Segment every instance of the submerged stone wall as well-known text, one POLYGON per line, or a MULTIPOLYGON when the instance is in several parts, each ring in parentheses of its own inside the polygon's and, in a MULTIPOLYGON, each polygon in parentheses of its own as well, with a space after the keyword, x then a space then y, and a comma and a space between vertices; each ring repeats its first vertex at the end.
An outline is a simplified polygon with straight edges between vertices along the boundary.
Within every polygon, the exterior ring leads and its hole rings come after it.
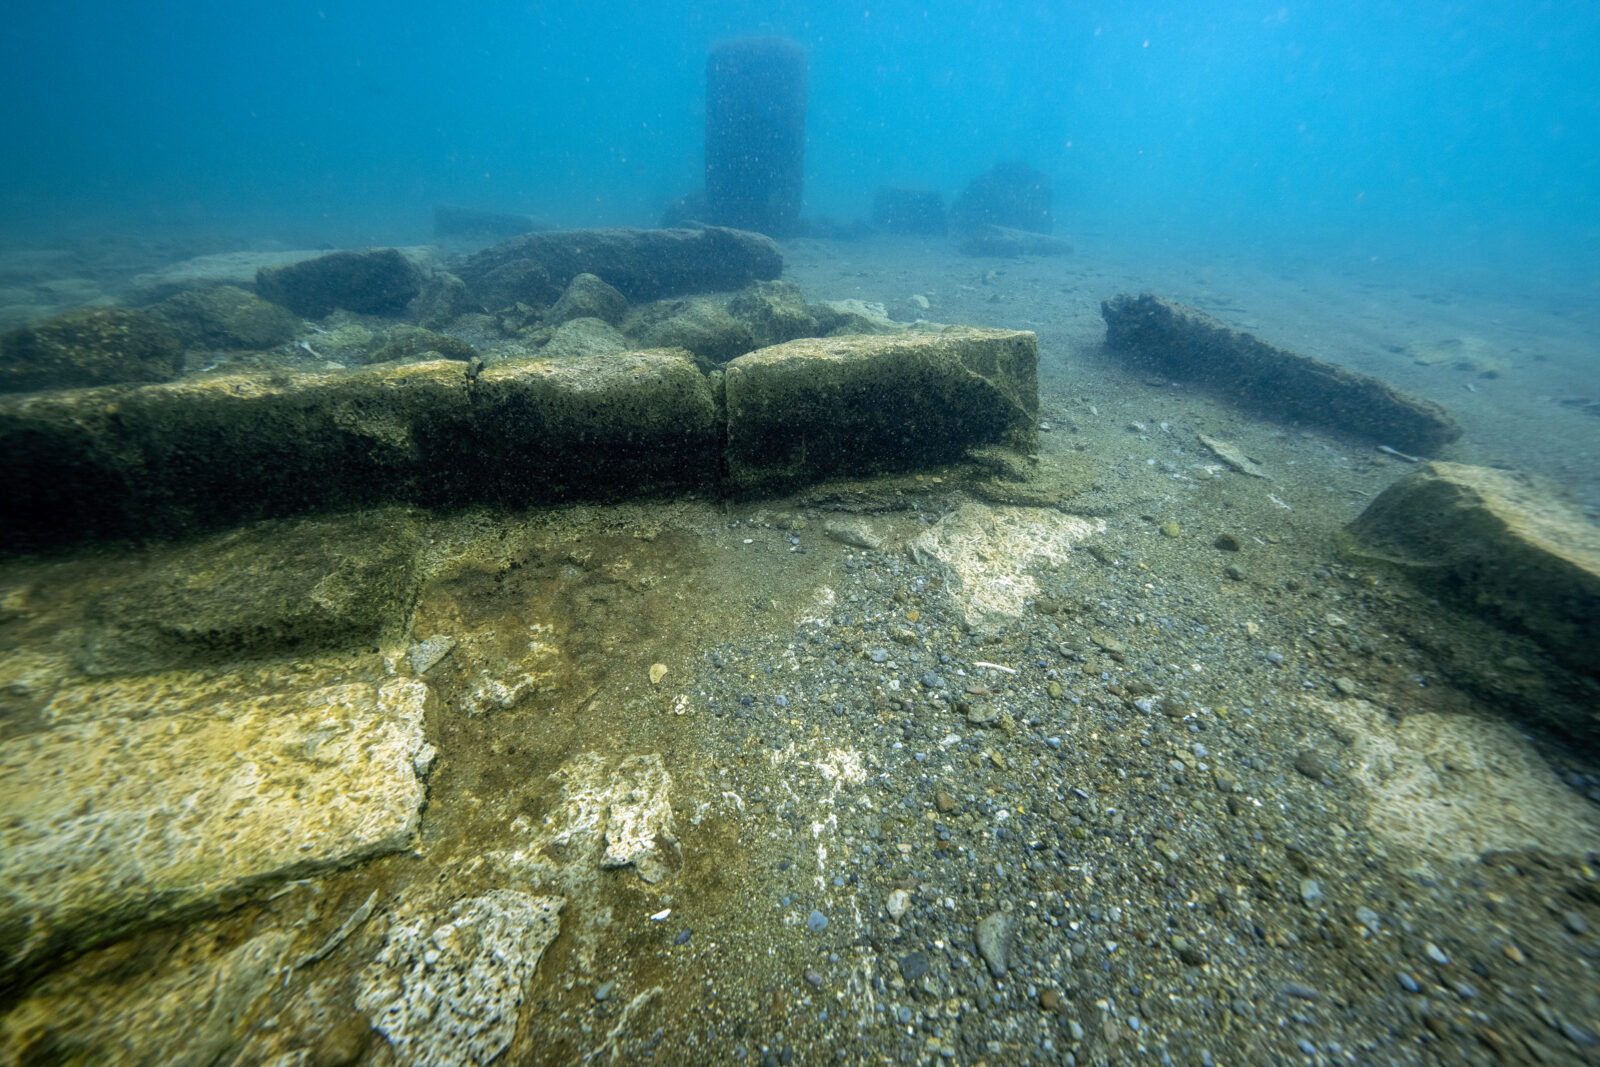
POLYGON ((0 548, 29 550, 89 539, 174 536, 274 516, 391 502, 450 507, 479 503, 515 505, 716 488, 754 489, 839 473, 900 469, 956 457, 968 446, 996 442, 1030 445, 1037 408, 1037 343, 1032 333, 952 327, 939 331, 795 342, 734 359, 726 368, 727 396, 679 349, 479 365, 450 360, 368 366, 354 371, 266 376, 217 375, 144 386, 116 386, 0 397, 0 500, 0 548), (810 442, 799 461, 794 441, 810 442))

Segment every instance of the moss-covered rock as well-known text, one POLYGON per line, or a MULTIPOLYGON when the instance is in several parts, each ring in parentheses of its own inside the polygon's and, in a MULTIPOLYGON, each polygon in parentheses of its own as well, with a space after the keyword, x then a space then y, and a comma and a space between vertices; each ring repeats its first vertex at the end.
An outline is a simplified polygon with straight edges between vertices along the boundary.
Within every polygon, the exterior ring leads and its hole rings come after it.
POLYGON ((712 387, 684 352, 500 361, 479 373, 479 364, 440 360, 268 377, 234 374, 196 376, 162 386, 118 387, 0 398, 0 501, 0 546, 35 548, 89 538, 185 534, 262 518, 392 501, 450 505, 494 501, 514 504, 696 487, 715 483, 721 427, 712 387))
POLYGON ((366 356, 366 362, 372 363, 398 361, 405 362, 441 358, 464 361, 474 359, 478 352, 467 342, 420 327, 408 326, 396 326, 387 331, 385 343, 366 356))
POLYGON ((175 333, 186 348, 260 351, 291 341, 300 325, 299 319, 284 307, 263 300, 254 294, 235 286, 217 286, 178 294, 147 309, 149 314, 165 324, 175 333))
POLYGON ((478 309, 462 280, 449 272, 440 270, 435 272, 423 285, 421 292, 411 307, 419 324, 428 329, 439 329, 478 309))
POLYGON ((658 302, 642 308, 625 326, 625 333, 639 346, 649 348, 683 348, 710 365, 721 364, 760 347, 750 327, 730 314, 722 302, 707 296, 658 302))
POLYGON ((74 311, 39 324, 15 330, 0 336, 0 392, 17 392, 90 386, 121 382, 154 382, 170 380, 180 373, 184 349, 176 333, 146 312, 115 308, 90 308, 74 311))
POLYGON ((304 655, 376 644, 399 633, 418 588, 422 538, 419 525, 404 512, 390 509, 337 517, 259 523, 195 544, 156 550, 144 571, 106 594, 91 609, 78 659, 87 674, 140 673, 289 654, 304 655))
POLYGON ((627 351, 629 347, 627 338, 612 326, 598 318, 583 317, 564 322, 553 333, 550 339, 539 351, 541 358, 566 359, 575 357, 614 354, 627 351))
POLYGON ((343 251, 283 267, 261 269, 256 276, 256 287, 261 296, 306 318, 322 318, 337 309, 372 315, 400 315, 421 291, 421 273, 399 250, 391 248, 364 251, 343 251))
POLYGON ((799 288, 791 283, 780 281, 765 281, 756 283, 734 295, 726 306, 729 314, 749 329, 757 347, 766 347, 798 338, 818 335, 818 321, 810 311, 799 288))
POLYGON ((628 309, 627 300, 620 292, 595 275, 581 272, 570 281, 561 296, 545 315, 545 321, 553 326, 581 318, 599 319, 612 326, 620 325, 628 309))
POLYGON ((1490 614, 1539 641, 1547 650, 1576 670, 1600 676, 1600 531, 1560 497, 1552 484, 1514 472, 1435 461, 1424 465, 1380 494, 1342 534, 1342 550, 1353 559, 1399 568, 1414 583, 1471 611, 1490 614))
POLYGON ((975 444, 997 443, 1030 450, 1037 434, 1037 339, 1029 332, 951 327, 939 332, 794 340, 735 359, 725 369, 725 395, 728 426, 726 457, 729 483, 738 490, 785 486, 836 474, 905 469, 951 461, 975 444))

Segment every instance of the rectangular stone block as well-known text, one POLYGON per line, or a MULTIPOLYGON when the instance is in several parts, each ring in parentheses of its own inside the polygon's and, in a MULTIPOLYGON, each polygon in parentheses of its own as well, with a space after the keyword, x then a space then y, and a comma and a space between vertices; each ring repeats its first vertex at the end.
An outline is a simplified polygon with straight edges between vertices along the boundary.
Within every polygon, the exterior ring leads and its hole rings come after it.
POLYGON ((1409 396, 1377 379, 1272 346, 1251 335, 1233 330, 1202 312, 1146 293, 1137 297, 1125 294, 1103 302, 1102 312, 1107 324, 1106 345, 1112 352, 1134 364, 1195 385, 1239 406, 1276 418, 1292 420, 1426 455, 1460 436, 1460 430, 1446 410, 1433 402, 1409 396))
POLYGON ((180 696, 161 696, 161 676, 153 676, 142 716, 86 717, 8 740, 0 749, 0 856, 0 986, 36 965, 122 936, 133 930, 213 907, 226 896, 400 849, 409 845, 418 827, 425 788, 413 764, 422 749, 426 687, 418 681, 341 685, 306 691, 239 697, 197 707, 170 707, 180 696))
POLYGON ((955 460, 973 445, 1000 442, 1022 450, 1034 447, 1038 417, 1037 339, 1031 332, 951 327, 937 332, 799 339, 730 360, 725 371, 727 480, 735 491, 782 487, 833 475, 907 469, 955 460))
POLYGON ((457 361, 388 364, 332 373, 197 377, 158 385, 30 394, 0 398, 0 500, 0 545, 15 548, 45 547, 81 539, 171 535, 274 516, 389 502, 449 505, 490 501, 511 504, 689 488, 715 481, 720 433, 719 411, 710 384, 684 354, 648 352, 566 359, 505 361, 478 373, 457 361))

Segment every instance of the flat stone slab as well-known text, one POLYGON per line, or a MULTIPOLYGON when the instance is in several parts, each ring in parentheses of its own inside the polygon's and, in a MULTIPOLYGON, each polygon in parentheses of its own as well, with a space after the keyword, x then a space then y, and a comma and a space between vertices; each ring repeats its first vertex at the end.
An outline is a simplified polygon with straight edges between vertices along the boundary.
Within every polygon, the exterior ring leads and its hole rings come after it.
POLYGON ((1409 452, 1430 454, 1460 436, 1460 430, 1446 410, 1430 401, 1412 397, 1379 380, 1272 346, 1248 334, 1232 329, 1200 311, 1146 293, 1137 297, 1125 294, 1103 302, 1102 312, 1107 324, 1106 345, 1112 352, 1136 365, 1197 385, 1245 408, 1363 438, 1409 452))
POLYGON ((400 509, 382 509, 349 516, 259 523, 196 543, 152 550, 145 570, 105 593, 90 607, 77 665, 90 675, 157 671, 273 655, 307 655, 373 644, 398 636, 418 590, 423 543, 421 529, 412 516, 400 509))
POLYGON ((540 268, 558 293, 579 273, 595 274, 633 303, 692 293, 735 290, 754 282, 777 279, 782 272, 782 256, 775 242, 764 235, 721 227, 647 230, 623 228, 537 232, 511 238, 471 256, 455 271, 473 291, 480 290, 491 274, 523 263, 540 268))
POLYGON ((165 715, 156 676, 148 715, 71 720, 39 733, 10 738, 0 748, 0 855, 0 982, 66 951, 84 950, 145 926, 217 907, 226 896, 405 848, 417 832, 425 788, 413 764, 424 743, 425 684, 408 679, 376 686, 359 683, 233 699, 165 715))
POLYGON ((725 369, 728 480, 735 490, 788 486, 832 475, 908 469, 954 460, 974 445, 1001 443, 1020 449, 1031 449, 1036 437, 1038 408, 1036 335, 1023 331, 949 327, 939 331, 797 339, 730 360, 725 369))
POLYGON ((441 505, 482 502, 523 503, 696 487, 715 482, 721 423, 711 384, 683 354, 647 352, 562 359, 504 361, 484 369, 450 360, 375 365, 353 371, 272 376, 223 375, 194 377, 170 383, 0 397, 0 501, 0 545, 28 548, 92 538, 168 535, 320 509, 347 509, 389 502, 441 505))
POLYGON ((1536 639, 1547 651, 1576 670, 1600 676, 1600 531, 1544 481, 1513 472, 1446 462, 1430 462, 1383 491, 1344 532, 1341 548, 1352 557, 1396 566, 1419 586, 1454 599, 1476 612, 1488 612, 1536 639))

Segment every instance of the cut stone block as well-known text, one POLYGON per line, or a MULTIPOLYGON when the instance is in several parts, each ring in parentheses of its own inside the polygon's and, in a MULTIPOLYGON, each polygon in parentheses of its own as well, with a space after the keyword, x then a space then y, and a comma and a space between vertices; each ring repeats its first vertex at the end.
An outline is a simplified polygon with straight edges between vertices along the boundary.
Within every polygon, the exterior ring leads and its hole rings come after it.
POLYGON ((0 985, 23 972, 150 925, 218 907, 231 895, 405 848, 417 831, 425 789, 412 763, 424 746, 425 684, 410 679, 376 686, 361 683, 247 697, 169 713, 157 675, 147 715, 66 722, 46 731, 8 739, 0 749, 0 854, 0 985))
POLYGON ((400 633, 419 584, 423 540, 419 525, 402 511, 380 510, 340 518, 262 523, 179 548, 158 550, 146 570, 109 592, 91 607, 78 665, 90 674, 154 671, 269 655, 306 654, 373 643, 400 633))
POLYGON ((1344 531, 1342 548, 1354 558, 1396 566, 1417 584, 1477 611, 1488 611, 1533 637, 1550 653, 1576 670, 1600 676, 1600 530, 1557 496, 1553 486, 1519 473, 1444 462, 1431 462, 1389 487, 1344 531))
POLYGON ((1026 450, 1035 442, 1038 410, 1036 336, 1030 332, 953 327, 937 332, 910 332, 889 336, 855 336, 801 339, 749 353, 726 366, 725 389, 728 424, 727 465, 731 487, 741 490, 789 485, 837 474, 905 469, 955 460, 973 445, 998 442, 1026 450))
POLYGON ((739 289, 753 282, 778 278, 782 270, 782 257, 775 242, 764 235, 720 227, 694 229, 641 230, 624 228, 533 233, 515 237, 467 258, 457 273, 480 298, 496 277, 520 266, 540 269, 558 294, 577 274, 588 273, 600 277, 632 303, 691 293, 739 289))
POLYGON ((1202 312, 1146 293, 1137 297, 1124 294, 1102 303, 1102 312, 1107 324, 1106 347, 1131 363, 1198 386, 1241 406, 1273 417, 1291 419, 1411 452, 1430 454, 1461 435, 1459 428, 1442 406, 1410 396, 1376 379, 1272 346, 1250 335, 1229 328, 1202 312))
POLYGON ((513 504, 695 487, 715 481, 721 422, 710 383, 683 354, 655 352, 565 359, 505 361, 483 370, 454 361, 378 365, 354 371, 265 377, 208 375, 160 385, 0 397, 0 446, 9 461, 0 468, 0 545, 31 548, 84 539, 185 533, 267 517, 393 501, 449 505, 490 501, 513 504))

